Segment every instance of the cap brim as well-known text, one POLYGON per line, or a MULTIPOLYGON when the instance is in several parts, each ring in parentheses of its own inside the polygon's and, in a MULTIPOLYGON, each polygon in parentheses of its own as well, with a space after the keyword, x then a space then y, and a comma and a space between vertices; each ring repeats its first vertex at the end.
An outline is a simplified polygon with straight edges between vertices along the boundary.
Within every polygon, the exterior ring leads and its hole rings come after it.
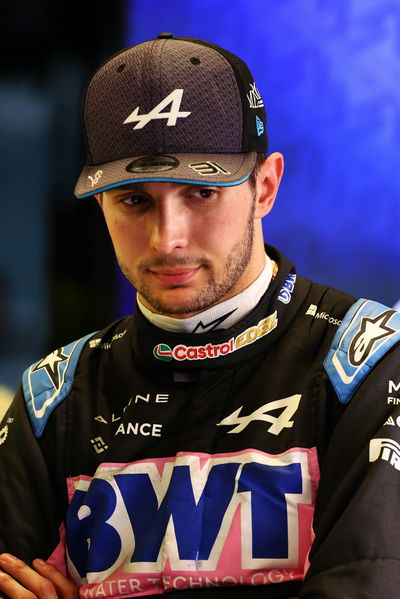
POLYGON ((175 182, 221 186, 228 186, 237 185, 243 182, 248 178, 256 163, 257 152, 242 154, 177 154, 142 156, 122 159, 102 164, 88 165, 83 168, 75 188, 75 195, 79 198, 90 196, 103 191, 131 183, 148 181, 175 182))

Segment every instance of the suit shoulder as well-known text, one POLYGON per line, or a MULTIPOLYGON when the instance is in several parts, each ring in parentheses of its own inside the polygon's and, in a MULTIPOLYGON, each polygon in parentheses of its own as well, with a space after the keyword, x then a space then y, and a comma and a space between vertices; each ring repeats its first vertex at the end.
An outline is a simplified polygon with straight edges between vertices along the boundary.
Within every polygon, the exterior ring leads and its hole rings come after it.
POLYGON ((22 390, 28 414, 36 437, 41 437, 50 416, 57 407, 69 394, 73 387, 77 368, 82 355, 87 351, 93 351, 103 344, 109 343, 108 339, 112 339, 121 334, 119 331, 127 319, 121 319, 106 327, 103 331, 91 333, 53 351, 49 355, 34 363, 25 370, 22 377, 22 390))
POLYGON ((55 350, 45 357, 29 366, 22 375, 22 389, 27 409, 33 428, 36 437, 40 437, 52 412, 69 393, 73 385, 75 372, 82 351, 88 340, 96 333, 92 333, 55 350))
POLYGON ((377 302, 371 300, 359 299, 346 313, 334 337, 324 363, 325 369, 337 393, 340 402, 344 404, 349 401, 361 383, 378 362, 394 345, 400 341, 400 313, 395 310, 377 302))

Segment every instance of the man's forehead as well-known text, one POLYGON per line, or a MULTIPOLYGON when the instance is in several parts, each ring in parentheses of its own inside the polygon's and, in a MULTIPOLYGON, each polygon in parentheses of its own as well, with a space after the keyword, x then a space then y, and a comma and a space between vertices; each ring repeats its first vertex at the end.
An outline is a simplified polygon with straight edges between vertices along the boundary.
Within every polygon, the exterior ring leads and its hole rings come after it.
POLYGON ((163 187, 179 187, 190 184, 183 182, 165 181, 149 180, 148 181, 144 181, 132 182, 125 185, 120 186, 120 188, 125 189, 143 189, 149 186, 149 185, 153 186, 155 185, 163 187))

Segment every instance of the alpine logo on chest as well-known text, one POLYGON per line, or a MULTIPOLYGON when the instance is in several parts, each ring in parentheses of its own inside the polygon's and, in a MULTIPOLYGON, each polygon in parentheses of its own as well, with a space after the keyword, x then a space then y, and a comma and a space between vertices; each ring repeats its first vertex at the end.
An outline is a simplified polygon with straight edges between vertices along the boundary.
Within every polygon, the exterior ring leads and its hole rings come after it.
POLYGON ((175 458, 164 458, 117 465, 109 464, 100 467, 93 478, 83 476, 69 480, 71 502, 67 519, 67 542, 71 571, 77 572, 77 582, 101 583, 119 576, 142 592, 166 587, 166 579, 170 579, 171 588, 190 588, 189 580, 215 580, 230 576, 236 577, 240 584, 266 584, 271 571, 278 569, 283 579, 301 578, 307 553, 312 539, 311 524, 318 473, 315 449, 296 448, 276 456, 253 450, 218 455, 180 453, 175 458), (179 579, 179 587, 174 587, 174 581, 179 579))
POLYGON ((302 394, 296 394, 285 398, 267 403, 255 410, 247 416, 240 416, 243 406, 242 406, 218 423, 218 426, 224 425, 230 426, 237 425, 227 432, 231 433, 241 433, 251 422, 258 421, 263 421, 271 424, 266 431, 275 435, 279 435, 284 428, 292 428, 294 423, 292 419, 298 408, 302 394))

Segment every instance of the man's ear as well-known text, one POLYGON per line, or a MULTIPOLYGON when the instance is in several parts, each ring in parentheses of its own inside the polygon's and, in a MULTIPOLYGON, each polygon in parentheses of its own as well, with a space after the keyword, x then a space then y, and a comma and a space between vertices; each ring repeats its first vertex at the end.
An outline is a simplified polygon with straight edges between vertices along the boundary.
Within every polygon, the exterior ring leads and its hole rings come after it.
POLYGON ((257 198, 255 216, 257 218, 261 218, 270 212, 273 207, 283 173, 284 167, 284 163, 283 154, 276 152, 266 158, 260 167, 256 177, 256 182, 257 198))
POLYGON ((97 193, 99 194, 94 194, 94 196, 99 204, 102 210, 103 206, 103 200, 102 193, 97 193))

